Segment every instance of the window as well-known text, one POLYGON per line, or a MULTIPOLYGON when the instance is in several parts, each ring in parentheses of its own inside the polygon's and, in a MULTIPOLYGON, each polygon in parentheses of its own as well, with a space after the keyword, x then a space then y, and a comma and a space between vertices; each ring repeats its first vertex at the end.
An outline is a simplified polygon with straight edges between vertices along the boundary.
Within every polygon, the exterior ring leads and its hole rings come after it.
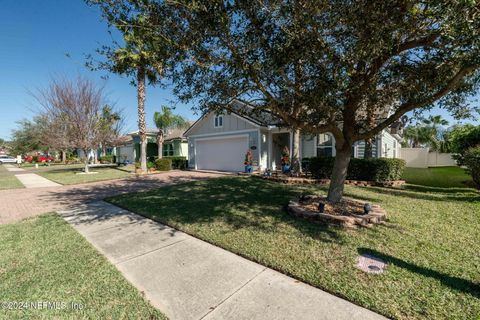
POLYGON ((333 156, 333 148, 334 146, 333 141, 333 137, 329 134, 319 134, 318 136, 317 151, 317 156, 320 157, 329 157, 333 156))
POLYGON ((217 115, 216 117, 215 115, 214 123, 214 127, 216 128, 223 127, 223 115, 217 115))
POLYGON ((173 144, 164 144, 163 149, 163 156, 173 156, 174 154, 173 144))

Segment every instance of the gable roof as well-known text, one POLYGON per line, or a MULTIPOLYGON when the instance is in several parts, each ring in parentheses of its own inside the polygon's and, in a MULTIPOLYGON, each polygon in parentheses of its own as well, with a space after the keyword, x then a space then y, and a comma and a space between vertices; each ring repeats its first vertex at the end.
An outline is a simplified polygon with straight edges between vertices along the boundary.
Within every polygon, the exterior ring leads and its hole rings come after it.
MULTIPOLYGON (((228 110, 226 110, 226 114, 233 114, 248 121, 257 126, 262 127, 274 126, 278 126, 282 125, 282 121, 277 117, 270 112, 266 110, 259 110, 255 109, 255 107, 248 103, 235 99, 230 104, 228 110)), ((208 115, 212 113, 213 111, 206 112, 189 127, 184 133, 186 136, 190 130, 208 115)))

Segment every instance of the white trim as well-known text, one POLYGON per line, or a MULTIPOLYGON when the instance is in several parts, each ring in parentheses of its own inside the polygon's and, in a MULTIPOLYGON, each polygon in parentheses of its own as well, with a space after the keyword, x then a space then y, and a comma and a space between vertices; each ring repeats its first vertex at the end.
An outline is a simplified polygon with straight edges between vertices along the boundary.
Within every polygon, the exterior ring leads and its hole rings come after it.
POLYGON ((229 135, 233 133, 241 133, 250 132, 254 132, 259 129, 242 129, 244 130, 239 130, 229 131, 219 132, 202 134, 194 135, 190 135, 189 138, 193 138, 204 137, 214 136, 229 135))

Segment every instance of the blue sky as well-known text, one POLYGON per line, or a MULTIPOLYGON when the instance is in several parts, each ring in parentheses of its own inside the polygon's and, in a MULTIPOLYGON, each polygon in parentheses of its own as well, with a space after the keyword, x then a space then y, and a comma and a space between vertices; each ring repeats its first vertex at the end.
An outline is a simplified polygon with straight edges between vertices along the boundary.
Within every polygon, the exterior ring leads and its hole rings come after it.
MULTIPOLYGON (((101 76, 107 74, 88 71, 84 66, 84 54, 92 53, 102 44, 110 44, 111 39, 105 22, 101 21, 98 10, 88 6, 81 0, 1 0, 0 18, 0 138, 8 139, 16 121, 33 116, 36 104, 28 92, 46 86, 51 78, 57 75, 74 77, 80 73, 102 84, 101 76)), ((125 110, 127 129, 132 130, 136 129, 136 90, 129 84, 129 80, 111 74, 105 85, 110 99, 116 106, 125 110)), ((152 117, 154 111, 164 104, 171 105, 171 101, 175 99, 170 90, 148 87, 147 92, 146 112, 149 127, 153 127, 152 117)), ((176 104, 175 112, 193 120, 197 118, 188 105, 176 104)), ((443 111, 435 110, 434 114, 440 113, 453 122, 451 118, 443 111)))
MULTIPOLYGON (((92 53, 102 44, 111 44, 111 39, 97 9, 88 6, 81 0, 0 0, 1 7, 0 18, 0 138, 9 138, 11 130, 16 127, 15 122, 23 118, 32 118, 36 106, 35 101, 28 92, 46 86, 51 78, 57 75, 73 77, 82 74, 93 80, 103 83, 101 76, 107 72, 92 72, 84 67, 84 54, 92 53), (64 54, 70 53, 70 59, 64 54)), ((136 89, 129 84, 129 79, 110 74, 105 87, 111 101, 124 110, 126 115, 127 129, 136 130, 136 89)), ((153 127, 153 112, 159 109, 162 104, 170 105, 174 97, 169 90, 149 87, 147 91, 146 112, 149 127, 153 127)), ((176 104, 175 112, 192 120, 197 118, 188 105, 176 104)))

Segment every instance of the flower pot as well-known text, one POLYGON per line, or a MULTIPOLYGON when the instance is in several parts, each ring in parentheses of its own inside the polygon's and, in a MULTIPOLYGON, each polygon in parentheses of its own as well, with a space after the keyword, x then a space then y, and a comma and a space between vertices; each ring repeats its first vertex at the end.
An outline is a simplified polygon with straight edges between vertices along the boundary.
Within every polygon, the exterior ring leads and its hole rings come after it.
POLYGON ((290 172, 290 165, 286 164, 282 165, 282 173, 284 173, 285 174, 290 172))
POLYGON ((253 169, 252 165, 245 165, 245 173, 252 173, 253 169))

